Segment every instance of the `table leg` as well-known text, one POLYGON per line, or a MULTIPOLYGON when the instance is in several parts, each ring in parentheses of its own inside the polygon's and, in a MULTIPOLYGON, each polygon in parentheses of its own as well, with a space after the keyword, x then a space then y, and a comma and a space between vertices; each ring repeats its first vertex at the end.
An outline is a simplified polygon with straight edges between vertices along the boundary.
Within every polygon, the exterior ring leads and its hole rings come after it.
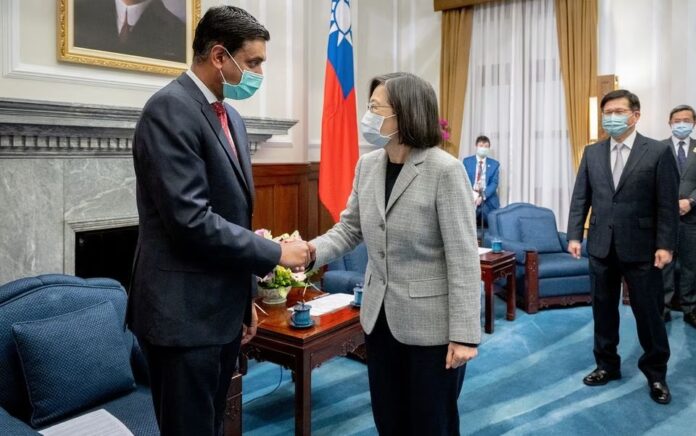
POLYGON ((487 333, 493 333, 494 329, 493 322, 494 305, 493 292, 493 279, 492 274, 488 271, 484 271, 483 276, 484 281, 485 299, 485 322, 484 331, 487 333))
POLYGON ((515 266, 512 266, 512 272, 508 275, 507 286, 507 314, 506 318, 511 321, 515 320, 516 314, 515 312, 516 308, 516 281, 515 266))
POLYGON ((295 386, 295 434, 298 436, 309 436, 311 433, 311 358, 309 354, 301 354, 295 372, 296 379, 295 386))

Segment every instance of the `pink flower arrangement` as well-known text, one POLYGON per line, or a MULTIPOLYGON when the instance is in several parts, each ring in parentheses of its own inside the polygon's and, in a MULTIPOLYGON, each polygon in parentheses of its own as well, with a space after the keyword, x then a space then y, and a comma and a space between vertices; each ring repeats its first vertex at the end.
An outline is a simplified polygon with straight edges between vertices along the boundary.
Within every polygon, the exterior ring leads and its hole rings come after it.
POLYGON ((444 141, 448 141, 451 137, 450 132, 450 128, 447 120, 445 119, 439 119, 439 124, 442 136, 442 140, 444 141))

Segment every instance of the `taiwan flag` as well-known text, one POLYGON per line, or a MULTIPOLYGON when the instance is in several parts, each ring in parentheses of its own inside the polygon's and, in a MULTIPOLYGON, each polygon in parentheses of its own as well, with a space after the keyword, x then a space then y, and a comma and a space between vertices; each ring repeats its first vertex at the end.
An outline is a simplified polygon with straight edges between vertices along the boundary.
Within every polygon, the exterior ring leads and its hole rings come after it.
POLYGON ((354 172, 358 157, 358 148, 356 102, 354 82, 350 0, 332 0, 330 28, 328 43, 321 136, 321 152, 319 182, 319 197, 333 218, 337 222, 351 192, 354 172))

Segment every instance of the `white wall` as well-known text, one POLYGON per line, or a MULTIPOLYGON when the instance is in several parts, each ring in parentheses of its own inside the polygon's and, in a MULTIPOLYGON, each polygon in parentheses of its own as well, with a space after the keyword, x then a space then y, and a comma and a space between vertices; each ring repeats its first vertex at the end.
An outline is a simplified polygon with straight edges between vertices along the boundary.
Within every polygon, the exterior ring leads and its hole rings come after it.
POLYGON ((620 87, 633 91, 640 99, 642 107, 638 130, 647 136, 662 140, 671 134, 667 123, 670 110, 676 105, 685 104, 696 106, 696 36, 696 0, 599 0, 599 22, 598 45, 599 53, 598 74, 618 74, 620 87))
MULTIPOLYGON (((247 101, 234 103, 244 115, 295 119, 300 120, 287 136, 274 137, 254 155, 254 162, 302 162, 319 160, 319 145, 330 4, 330 0, 202 0, 202 12, 214 5, 223 3, 244 7, 269 29, 271 36, 267 49, 266 79, 258 95, 247 101)), ((141 107, 154 92, 170 81, 172 77, 57 62, 57 2, 52 0, 0 0, 0 97, 96 104, 141 107)), ((369 79, 378 74, 400 70, 416 73, 432 83, 437 92, 439 85, 440 19, 442 14, 433 12, 431 0, 352 0, 352 11, 358 116, 362 116, 369 79)), ((363 143, 360 150, 365 151, 371 148, 363 143)))

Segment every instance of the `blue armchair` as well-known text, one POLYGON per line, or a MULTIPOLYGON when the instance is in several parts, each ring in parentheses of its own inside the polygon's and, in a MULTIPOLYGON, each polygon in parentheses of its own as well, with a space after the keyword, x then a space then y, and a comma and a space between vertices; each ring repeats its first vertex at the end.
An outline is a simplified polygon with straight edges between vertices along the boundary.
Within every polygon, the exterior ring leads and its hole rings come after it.
POLYGON ((525 203, 514 203, 489 213, 489 228, 484 237, 484 246, 489 247, 493 238, 501 239, 504 250, 515 252, 517 264, 516 285, 520 304, 527 313, 536 313, 539 309, 558 305, 565 306, 580 303, 589 303, 591 299, 590 292, 589 261, 584 241, 581 259, 574 259, 567 251, 566 234, 557 230, 554 213, 549 209, 525 203))
POLYGON ((354 250, 342 257, 328 264, 327 269, 322 278, 322 289, 327 292, 332 293, 353 293, 353 289, 357 283, 363 283, 368 259, 367 250, 365 244, 361 242, 354 250))
POLYGON ((35 429, 41 429, 94 410, 104 409, 121 421, 136 435, 159 435, 147 379, 147 371, 144 358, 134 337, 124 326, 126 306, 126 293, 119 283, 110 279, 84 279, 63 275, 45 275, 14 281, 0 287, 0 401, 0 434, 38 434, 35 429))

